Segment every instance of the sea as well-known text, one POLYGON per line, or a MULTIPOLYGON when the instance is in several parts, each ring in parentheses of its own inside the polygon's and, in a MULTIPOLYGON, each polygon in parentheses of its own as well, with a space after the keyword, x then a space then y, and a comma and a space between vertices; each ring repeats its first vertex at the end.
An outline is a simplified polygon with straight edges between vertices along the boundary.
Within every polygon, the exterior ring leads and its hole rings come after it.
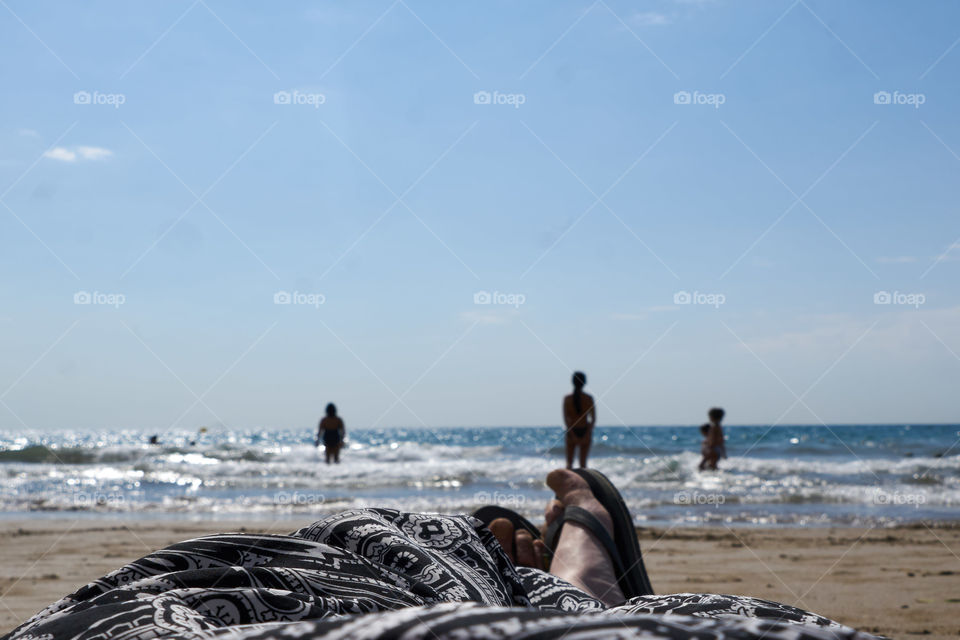
MULTIPOLYGON (((8 518, 105 517, 208 519, 301 520, 347 509, 376 506, 423 512, 468 513, 487 504, 501 505, 538 521, 551 492, 543 485, 547 472, 564 464, 563 433, 559 427, 389 428, 350 431, 339 465, 325 465, 322 451, 313 446, 313 429, 194 430, 160 434, 159 444, 149 444, 150 433, 135 429, 50 431, 33 435, 0 430, 0 515, 8 518)), ((717 471, 699 472, 701 434, 696 426, 597 427, 589 464, 607 475, 621 491, 638 526, 728 526, 732 527, 885 526, 960 520, 960 425, 725 426, 728 456, 717 471)))

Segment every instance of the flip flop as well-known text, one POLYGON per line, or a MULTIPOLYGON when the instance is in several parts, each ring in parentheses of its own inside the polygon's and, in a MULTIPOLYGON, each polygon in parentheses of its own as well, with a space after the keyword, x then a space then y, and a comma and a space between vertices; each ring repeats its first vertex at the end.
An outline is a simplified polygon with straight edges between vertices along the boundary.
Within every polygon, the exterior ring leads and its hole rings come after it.
POLYGON ((578 469, 573 471, 584 478, 593 494, 612 518, 614 536, 610 536, 603 524, 590 512, 575 506, 565 507, 563 515, 553 522, 544 535, 544 543, 555 550, 564 522, 568 521, 575 522, 586 527, 605 548, 611 560, 621 590, 626 598, 654 594, 643 562, 642 555, 631 515, 620 493, 605 475, 593 469, 578 469))
MULTIPOLYGON (((543 537, 539 528, 523 516, 516 512, 506 508, 495 505, 487 505, 475 511, 472 515, 488 527, 495 520, 499 518, 505 518, 513 524, 515 531, 521 529, 528 531, 535 540, 541 540, 543 537)), ((548 546, 545 555, 545 561, 549 568, 549 561, 552 557, 552 546, 548 546)))

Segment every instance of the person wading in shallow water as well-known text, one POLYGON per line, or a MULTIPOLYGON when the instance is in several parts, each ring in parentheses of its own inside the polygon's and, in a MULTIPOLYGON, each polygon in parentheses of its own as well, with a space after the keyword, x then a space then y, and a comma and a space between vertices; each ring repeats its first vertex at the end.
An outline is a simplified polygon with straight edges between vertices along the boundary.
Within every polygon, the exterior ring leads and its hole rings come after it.
POLYGON ((343 420, 338 416, 336 407, 333 403, 329 403, 326 407, 325 411, 326 415, 320 420, 315 445, 318 447, 322 439, 325 449, 326 464, 330 464, 332 458, 335 463, 339 464, 339 453, 344 441, 345 431, 345 426, 343 420))
POLYGON ((725 437, 721 423, 725 416, 725 411, 721 408, 710 408, 708 415, 710 423, 703 425, 707 427, 705 437, 703 452, 704 457, 700 464, 700 470, 717 470, 717 463, 721 458, 726 459, 727 455, 725 445, 725 437))
POLYGON ((572 381, 574 388, 573 393, 565 397, 563 403, 563 413, 566 430, 565 439, 566 465, 568 469, 572 469, 575 450, 579 447, 579 462, 581 468, 587 468, 587 459, 591 444, 593 430, 596 420, 596 413, 593 397, 582 391, 586 383, 586 374, 578 371, 573 374, 572 381))

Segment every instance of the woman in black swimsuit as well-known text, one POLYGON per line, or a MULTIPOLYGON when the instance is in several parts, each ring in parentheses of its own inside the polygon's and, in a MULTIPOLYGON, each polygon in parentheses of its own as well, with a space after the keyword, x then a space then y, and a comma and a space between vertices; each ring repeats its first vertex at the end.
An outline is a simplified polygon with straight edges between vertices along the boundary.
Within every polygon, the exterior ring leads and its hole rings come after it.
POLYGON ((591 444, 593 428, 596 421, 596 413, 593 397, 583 392, 583 388, 586 383, 586 374, 578 371, 573 374, 572 380, 574 388, 573 393, 565 397, 563 403, 563 412, 566 431, 565 436, 566 460, 567 468, 572 469, 575 450, 579 447, 579 461, 581 469, 587 467, 587 458, 591 444))
POLYGON ((319 423, 317 437, 314 445, 318 447, 322 438, 325 448, 326 463, 330 464, 332 458, 335 463, 339 464, 339 453, 344 440, 345 430, 345 426, 343 420, 338 416, 336 407, 333 403, 329 403, 326 407, 325 416, 319 423))

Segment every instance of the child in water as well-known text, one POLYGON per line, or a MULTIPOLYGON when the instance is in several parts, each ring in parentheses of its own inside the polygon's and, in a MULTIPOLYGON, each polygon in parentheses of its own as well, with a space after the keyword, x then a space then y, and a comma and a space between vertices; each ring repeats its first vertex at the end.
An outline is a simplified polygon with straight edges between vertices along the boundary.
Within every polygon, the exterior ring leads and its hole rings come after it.
POLYGON ((703 471, 709 463, 710 457, 710 449, 707 436, 709 431, 710 426, 709 423, 704 423, 700 428, 700 432, 703 437, 701 449, 702 458, 698 466, 699 471, 703 471))
POLYGON ((702 425, 700 429, 704 437, 701 450, 703 456, 699 466, 700 470, 716 470, 719 459, 727 457, 725 446, 725 438, 721 424, 726 412, 721 408, 712 408, 708 413, 709 423, 702 425))

